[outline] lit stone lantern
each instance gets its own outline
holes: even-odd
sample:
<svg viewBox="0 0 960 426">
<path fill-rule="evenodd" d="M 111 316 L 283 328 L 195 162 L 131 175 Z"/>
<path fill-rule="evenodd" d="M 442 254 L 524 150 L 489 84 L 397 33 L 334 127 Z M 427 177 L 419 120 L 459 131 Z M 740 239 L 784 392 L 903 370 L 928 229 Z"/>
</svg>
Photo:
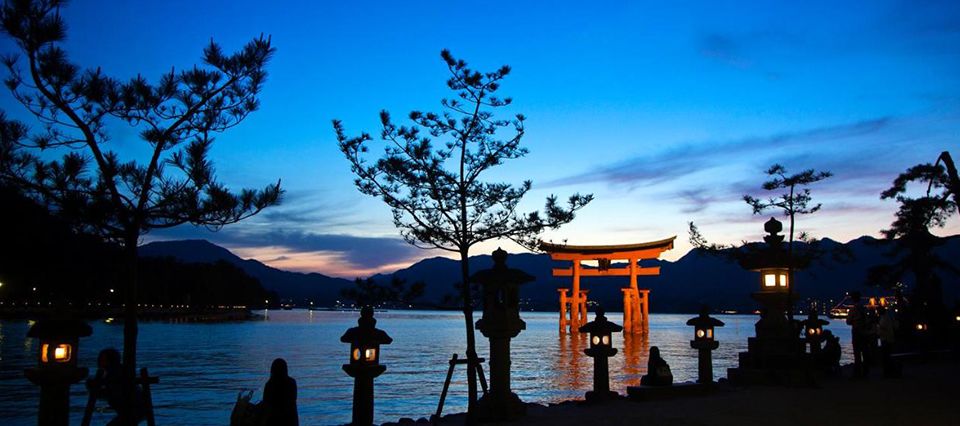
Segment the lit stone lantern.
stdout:
<svg viewBox="0 0 960 426">
<path fill-rule="evenodd" d="M 714 328 L 724 326 L 723 322 L 709 316 L 709 309 L 703 305 L 699 316 L 689 319 L 686 324 L 694 327 L 694 338 L 690 343 L 692 348 L 698 349 L 698 383 L 713 384 L 712 351 L 718 348 L 719 344 L 715 339 L 714 334 Z"/>
<path fill-rule="evenodd" d="M 792 301 L 798 296 L 789 274 L 791 264 L 795 272 L 805 266 L 806 262 L 791 258 L 784 241 L 784 236 L 779 234 L 783 229 L 782 223 L 773 217 L 763 225 L 767 234 L 763 239 L 766 244 L 750 244 L 739 259 L 740 267 L 759 273 L 759 289 L 750 296 L 760 304 L 760 318 L 755 324 L 756 337 L 748 337 L 747 352 L 741 352 L 738 357 L 738 368 L 728 369 L 728 377 L 733 384 L 808 385 L 813 384 L 814 377 L 809 356 L 804 347 L 805 341 L 801 339 L 801 327 L 792 317 Z"/>
<path fill-rule="evenodd" d="M 480 284 L 482 288 L 483 315 L 476 323 L 476 327 L 490 342 L 490 392 L 484 395 L 478 402 L 479 420 L 484 421 L 505 421 L 522 417 L 526 412 L 526 406 L 511 389 L 510 380 L 510 341 L 525 329 L 525 322 L 519 317 L 519 285 L 534 280 L 534 277 L 520 270 L 508 268 L 506 264 L 507 252 L 499 248 L 491 254 L 494 264 L 493 268 L 481 271 L 471 277 L 471 281 Z"/>
<path fill-rule="evenodd" d="M 25 370 L 25 375 L 31 382 L 40 386 L 41 390 L 38 419 L 38 425 L 67 425 L 69 421 L 69 386 L 87 377 L 88 369 L 77 367 L 77 361 L 79 353 L 79 338 L 92 335 L 92 328 L 82 321 L 66 319 L 47 319 L 39 321 L 30 328 L 26 336 L 40 340 L 37 368 Z"/>
<path fill-rule="evenodd" d="M 598 307 L 594 321 L 589 322 L 578 329 L 583 333 L 588 333 L 589 337 L 590 347 L 584 350 L 584 354 L 594 358 L 594 389 L 586 393 L 586 401 L 601 401 L 616 398 L 620 395 L 609 390 L 609 375 L 608 358 L 613 356 L 619 351 L 612 347 L 612 334 L 623 330 L 622 326 L 608 321 L 602 308 Z"/>
<path fill-rule="evenodd" d="M 815 308 L 810 310 L 807 320 L 802 321 L 804 329 L 804 336 L 805 342 L 809 344 L 810 348 L 810 353 L 815 356 L 820 352 L 823 339 L 823 327 L 830 323 L 827 321 L 819 318 L 817 310 Z"/>
<path fill-rule="evenodd" d="M 358 321 L 358 327 L 354 327 L 347 330 L 340 340 L 351 345 L 349 363 L 342 366 L 343 370 L 350 376 L 355 378 L 352 425 L 373 425 L 374 388 L 373 380 L 385 371 L 386 367 L 379 364 L 380 354 L 380 346 L 392 343 L 392 339 L 382 330 L 375 328 L 376 321 L 372 307 L 366 306 L 361 309 L 361 316 Z"/>
</svg>

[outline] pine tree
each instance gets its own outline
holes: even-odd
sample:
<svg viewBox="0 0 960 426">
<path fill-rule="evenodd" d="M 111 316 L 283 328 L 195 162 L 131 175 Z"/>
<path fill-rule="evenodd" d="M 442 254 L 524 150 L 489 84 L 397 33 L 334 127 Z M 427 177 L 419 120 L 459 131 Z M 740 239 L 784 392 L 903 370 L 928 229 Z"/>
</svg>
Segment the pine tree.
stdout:
<svg viewBox="0 0 960 426">
<path fill-rule="evenodd" d="M 354 137 L 347 136 L 341 122 L 335 119 L 333 124 L 341 150 L 351 165 L 357 187 L 362 193 L 382 199 L 392 210 L 394 223 L 405 240 L 414 246 L 456 253 L 460 259 L 462 281 L 459 285 L 466 328 L 468 368 L 469 413 L 473 413 L 477 398 L 475 363 L 477 359 L 474 331 L 473 308 L 468 261 L 471 247 L 484 241 L 500 239 L 512 240 L 525 247 L 533 249 L 538 245 L 538 234 L 547 229 L 554 229 L 573 220 L 575 212 L 592 200 L 592 195 L 573 194 L 562 207 L 555 196 L 548 196 L 543 214 L 537 211 L 524 214 L 517 212 L 518 203 L 533 186 L 528 179 L 518 186 L 506 183 L 491 183 L 481 180 L 483 173 L 507 161 L 523 157 L 528 151 L 519 144 L 525 133 L 523 115 L 518 114 L 511 120 L 494 118 L 493 109 L 507 107 L 513 100 L 496 95 L 501 82 L 510 72 L 510 67 L 504 66 L 493 72 L 482 73 L 469 68 L 465 61 L 454 58 L 448 50 L 442 50 L 441 56 L 450 74 L 446 85 L 457 94 L 455 98 L 440 100 L 443 110 L 439 113 L 414 111 L 409 114 L 412 126 L 397 126 L 387 111 L 380 112 L 381 129 L 380 138 L 386 145 L 383 156 L 371 164 L 365 157 L 372 136 L 366 132 Z"/>
<path fill-rule="evenodd" d="M 258 108 L 257 96 L 266 78 L 265 68 L 274 52 L 269 39 L 259 36 L 234 54 L 225 54 L 219 45 L 212 42 L 203 50 L 203 65 L 182 71 L 170 70 L 154 84 L 139 76 L 124 82 L 107 76 L 100 68 L 84 68 L 70 61 L 60 44 L 66 39 L 66 26 L 59 12 L 64 0 L 10 0 L 0 10 L 0 24 L 4 33 L 16 43 L 20 54 L 6 56 L 3 61 L 10 73 L 4 82 L 17 101 L 36 119 L 40 128 L 31 130 L 26 124 L 0 116 L 0 179 L 39 199 L 83 231 L 92 232 L 123 246 L 128 277 L 123 291 L 125 304 L 123 365 L 129 387 L 136 370 L 138 280 L 137 265 L 139 237 L 149 231 L 188 223 L 215 228 L 243 220 L 278 202 L 281 194 L 279 182 L 259 190 L 245 189 L 235 193 L 216 180 L 209 152 L 215 136 L 239 124 L 246 116 Z M 124 160 L 109 147 L 110 125 L 126 125 L 136 130 L 150 154 L 146 161 Z"/>
</svg>

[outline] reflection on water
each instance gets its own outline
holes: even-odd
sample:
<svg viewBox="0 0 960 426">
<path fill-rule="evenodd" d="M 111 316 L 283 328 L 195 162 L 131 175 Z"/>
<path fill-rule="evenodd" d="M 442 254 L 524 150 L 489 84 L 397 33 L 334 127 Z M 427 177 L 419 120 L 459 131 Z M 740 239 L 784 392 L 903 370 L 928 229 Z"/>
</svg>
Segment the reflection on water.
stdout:
<svg viewBox="0 0 960 426">
<path fill-rule="evenodd" d="M 340 369 L 348 359 L 348 346 L 338 341 L 345 330 L 356 325 L 357 312 L 294 311 L 269 311 L 267 320 L 229 323 L 197 324 L 147 322 L 140 325 L 139 360 L 161 382 L 152 388 L 158 424 L 226 425 L 238 390 L 255 389 L 258 401 L 273 358 L 287 358 L 291 375 L 298 381 L 301 424 L 341 424 L 349 422 L 353 381 Z M 388 370 L 376 380 L 376 422 L 394 421 L 402 417 L 427 417 L 435 411 L 451 354 L 464 354 L 463 316 L 454 312 L 401 311 L 377 313 L 378 325 L 394 338 L 393 344 L 382 347 L 381 358 Z M 558 335 L 557 313 L 522 313 L 528 328 L 512 341 L 512 383 L 515 392 L 526 402 L 556 402 L 581 397 L 592 387 L 593 361 L 582 352 L 588 345 L 585 334 Z M 610 361 L 611 389 L 623 393 L 626 386 L 637 385 L 646 368 L 649 346 L 659 346 L 678 382 L 696 380 L 696 351 L 688 346 L 694 332 L 684 322 L 693 315 L 653 314 L 648 336 L 613 334 L 613 345 L 620 351 Z M 34 425 L 38 390 L 23 377 L 23 370 L 37 362 L 33 340 L 25 338 L 29 324 L 22 321 L 0 322 L 0 425 Z M 736 366 L 737 352 L 746 350 L 746 338 L 753 335 L 754 316 L 721 316 L 726 326 L 715 331 L 721 347 L 713 353 L 716 377 L 726 376 L 726 368 Z M 79 365 L 93 368 L 98 350 L 108 347 L 122 348 L 122 324 L 95 322 L 93 336 L 80 340 Z M 466 374 L 461 365 L 454 375 L 444 413 L 463 411 L 466 406 Z M 79 423 L 86 397 L 82 384 L 72 386 L 72 423 Z M 840 337 L 849 360 L 849 328 L 836 321 L 827 327 Z M 488 357 L 487 340 L 477 333 L 479 356 Z M 95 414 L 94 424 L 107 423 L 107 414 Z M 608 319 L 619 324 L 623 316 L 609 312 Z"/>
</svg>

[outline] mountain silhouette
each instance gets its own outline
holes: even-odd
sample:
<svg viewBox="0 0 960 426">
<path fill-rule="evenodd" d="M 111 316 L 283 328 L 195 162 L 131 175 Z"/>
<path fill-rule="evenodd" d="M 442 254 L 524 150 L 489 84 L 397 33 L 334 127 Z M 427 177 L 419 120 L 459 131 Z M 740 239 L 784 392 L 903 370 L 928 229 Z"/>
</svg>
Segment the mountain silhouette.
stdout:
<svg viewBox="0 0 960 426">
<path fill-rule="evenodd" d="M 287 271 L 274 268 L 253 259 L 242 259 L 227 249 L 205 240 L 179 240 L 175 241 L 157 241 L 140 246 L 140 257 L 171 257 L 184 262 L 195 263 L 213 263 L 219 261 L 225 261 L 238 267 L 251 276 L 260 280 L 265 289 L 276 292 L 281 298 L 295 300 L 299 302 L 313 301 L 320 306 L 331 305 L 338 299 L 341 289 L 354 285 L 351 280 L 332 277 L 317 273 L 304 273 Z"/>
<path fill-rule="evenodd" d="M 744 270 L 733 261 L 695 249 L 674 262 L 662 260 L 645 261 L 643 266 L 661 266 L 661 275 L 638 278 L 639 287 L 651 289 L 651 312 L 695 312 L 705 303 L 716 309 L 754 310 L 757 304 L 748 296 L 759 288 L 758 273 Z M 151 242 L 140 249 L 143 256 L 167 256 L 190 262 L 210 262 L 221 260 L 234 264 L 261 281 L 265 288 L 277 292 L 281 297 L 302 300 L 310 299 L 319 305 L 330 305 L 339 298 L 340 289 L 352 285 L 352 281 L 313 273 L 302 273 L 279 270 L 250 259 L 241 259 L 226 249 L 204 240 Z M 866 287 L 867 271 L 870 267 L 891 261 L 885 254 L 891 251 L 893 242 L 864 236 L 844 244 L 828 239 L 821 240 L 821 246 L 826 252 L 845 247 L 853 257 L 845 262 L 826 255 L 795 275 L 795 283 L 799 301 L 811 298 L 825 301 L 842 299 L 846 291 L 858 290 L 866 294 L 880 293 L 879 289 Z M 435 257 L 422 260 L 408 267 L 389 274 L 377 274 L 372 277 L 376 282 L 387 283 L 393 276 L 411 282 L 422 281 L 427 285 L 419 301 L 427 305 L 440 305 L 446 295 L 456 295 L 455 284 L 459 282 L 459 261 L 447 258 Z M 569 288 L 571 279 L 551 277 L 551 268 L 565 266 L 558 261 L 555 265 L 546 254 L 521 253 L 510 255 L 507 260 L 508 267 L 522 270 L 534 276 L 535 280 L 522 286 L 521 293 L 529 308 L 540 310 L 557 310 L 557 288 Z M 621 289 L 629 284 L 625 277 L 589 277 L 581 280 L 582 288 L 590 290 L 589 297 L 612 310 L 619 310 L 622 305 Z M 949 305 L 960 295 L 959 277 L 945 272 L 942 276 L 945 302 Z M 944 259 L 956 259 L 960 253 L 960 236 L 951 236 L 935 251 Z M 493 263 L 489 253 L 470 257 L 471 274 L 490 267 Z M 908 276 L 904 283 L 911 285 Z"/>
</svg>

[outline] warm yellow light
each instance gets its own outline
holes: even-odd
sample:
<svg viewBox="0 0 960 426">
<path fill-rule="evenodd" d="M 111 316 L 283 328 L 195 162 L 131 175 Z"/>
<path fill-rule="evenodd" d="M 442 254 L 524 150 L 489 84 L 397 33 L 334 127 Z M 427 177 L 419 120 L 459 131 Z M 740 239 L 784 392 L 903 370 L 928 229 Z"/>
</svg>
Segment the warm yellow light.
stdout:
<svg viewBox="0 0 960 426">
<path fill-rule="evenodd" d="M 364 351 L 364 357 L 365 361 L 374 361 L 376 358 L 376 349 L 372 348 L 369 348 Z"/>
<path fill-rule="evenodd" d="M 959 315 L 955 317 L 956 321 L 960 322 L 960 315 Z"/>
<path fill-rule="evenodd" d="M 54 350 L 54 359 L 58 362 L 65 362 L 69 360 L 70 356 L 70 346 L 66 344 L 59 344 Z"/>
<path fill-rule="evenodd" d="M 807 333 L 812 336 L 816 334 L 816 330 L 812 328 L 811 328 L 807 330 Z"/>
<path fill-rule="evenodd" d="M 707 335 L 706 334 L 705 330 L 701 329 L 697 329 L 696 332 L 696 337 L 699 338 L 703 338 Z"/>
<path fill-rule="evenodd" d="M 927 329 L 928 328 L 926 324 L 920 323 L 919 322 L 916 326 L 916 329 L 919 331 L 923 331 Z"/>
<path fill-rule="evenodd" d="M 600 344 L 600 340 L 601 341 L 599 336 L 593 336 L 592 338 L 592 342 L 595 346 L 596 345 Z"/>
<path fill-rule="evenodd" d="M 776 275 L 774 274 L 765 274 L 764 277 L 764 286 L 767 287 L 775 287 L 776 285 Z"/>
<path fill-rule="evenodd" d="M 357 361 L 358 360 L 360 359 L 360 350 L 358 349 L 354 349 L 352 354 L 353 360 Z"/>
<path fill-rule="evenodd" d="M 782 286 L 786 286 L 787 284 L 787 278 L 786 274 L 780 274 L 779 277 L 779 285 Z"/>
<path fill-rule="evenodd" d="M 609 345 L 610 343 L 610 336 L 605 335 L 603 336 L 602 337 L 602 343 L 605 345 Z"/>
<path fill-rule="evenodd" d="M 58 344 L 53 350 L 53 361 L 62 363 L 70 361 L 71 357 L 71 345 L 67 344 Z M 41 363 L 47 363 L 51 361 L 49 357 L 50 345 L 44 342 L 41 347 Z"/>
<path fill-rule="evenodd" d="M 706 337 L 710 339 L 714 338 L 713 337 L 713 330 L 712 328 L 708 328 L 707 330 L 706 328 Z"/>
</svg>

